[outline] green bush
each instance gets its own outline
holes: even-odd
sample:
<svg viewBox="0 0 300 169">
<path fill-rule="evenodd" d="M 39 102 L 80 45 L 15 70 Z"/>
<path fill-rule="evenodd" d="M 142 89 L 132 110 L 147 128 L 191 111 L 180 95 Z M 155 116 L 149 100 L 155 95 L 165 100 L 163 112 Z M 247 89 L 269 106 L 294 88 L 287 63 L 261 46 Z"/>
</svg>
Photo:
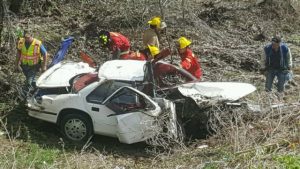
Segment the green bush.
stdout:
<svg viewBox="0 0 300 169">
<path fill-rule="evenodd" d="M 298 155 L 299 156 L 291 155 L 283 155 L 285 156 L 280 156 L 276 158 L 276 162 L 277 161 L 283 165 L 286 169 L 300 169 L 300 156 Z"/>
</svg>

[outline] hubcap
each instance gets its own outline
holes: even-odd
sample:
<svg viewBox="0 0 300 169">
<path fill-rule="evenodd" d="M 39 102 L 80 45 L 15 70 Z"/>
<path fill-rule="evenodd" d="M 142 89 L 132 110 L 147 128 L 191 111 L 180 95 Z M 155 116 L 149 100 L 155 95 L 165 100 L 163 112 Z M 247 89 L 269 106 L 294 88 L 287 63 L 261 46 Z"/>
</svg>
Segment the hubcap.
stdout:
<svg viewBox="0 0 300 169">
<path fill-rule="evenodd" d="M 74 140 L 78 141 L 82 139 L 86 136 L 87 132 L 87 129 L 85 124 L 79 119 L 71 119 L 67 121 L 64 128 L 65 128 L 65 132 L 67 136 L 68 137 L 73 140 Z"/>
</svg>

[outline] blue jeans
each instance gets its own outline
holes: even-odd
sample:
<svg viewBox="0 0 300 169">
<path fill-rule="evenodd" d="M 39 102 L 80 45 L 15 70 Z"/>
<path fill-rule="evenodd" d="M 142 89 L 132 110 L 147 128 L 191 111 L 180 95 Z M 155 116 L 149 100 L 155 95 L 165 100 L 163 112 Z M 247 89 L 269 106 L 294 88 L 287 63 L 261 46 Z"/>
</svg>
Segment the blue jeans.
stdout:
<svg viewBox="0 0 300 169">
<path fill-rule="evenodd" d="M 29 87 L 35 87 L 35 78 L 38 71 L 39 71 L 40 66 L 39 64 L 37 65 L 30 66 L 26 65 L 21 65 L 22 70 L 26 78 L 26 86 Z"/>
<path fill-rule="evenodd" d="M 277 85 L 277 91 L 279 92 L 283 92 L 284 90 L 284 86 L 289 74 L 288 71 L 276 70 L 268 70 L 267 74 L 266 75 L 266 83 L 265 85 L 266 91 L 271 91 L 272 89 L 272 85 L 275 77 L 277 77 L 278 82 Z"/>
</svg>

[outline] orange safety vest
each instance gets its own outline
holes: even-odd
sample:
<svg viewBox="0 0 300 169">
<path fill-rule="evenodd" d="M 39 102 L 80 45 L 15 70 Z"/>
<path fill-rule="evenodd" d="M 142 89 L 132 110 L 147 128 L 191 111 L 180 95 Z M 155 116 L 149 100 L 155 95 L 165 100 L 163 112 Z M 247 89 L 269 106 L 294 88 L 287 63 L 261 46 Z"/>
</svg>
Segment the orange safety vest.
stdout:
<svg viewBox="0 0 300 169">
<path fill-rule="evenodd" d="M 25 43 L 25 39 L 23 38 L 21 38 L 18 43 L 18 50 L 22 51 L 21 52 L 21 56 L 20 60 L 23 65 L 27 65 L 32 66 L 38 64 L 41 58 L 40 48 L 42 43 L 38 40 L 37 39 L 33 39 L 33 41 L 29 47 L 30 48 L 26 48 Z"/>
</svg>

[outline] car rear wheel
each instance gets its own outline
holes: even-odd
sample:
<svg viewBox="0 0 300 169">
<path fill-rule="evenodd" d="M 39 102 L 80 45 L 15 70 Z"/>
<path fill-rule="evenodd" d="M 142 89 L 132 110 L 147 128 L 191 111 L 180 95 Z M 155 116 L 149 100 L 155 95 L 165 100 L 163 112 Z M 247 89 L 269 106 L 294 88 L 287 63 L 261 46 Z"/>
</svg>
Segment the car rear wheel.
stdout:
<svg viewBox="0 0 300 169">
<path fill-rule="evenodd" d="M 92 135 L 93 133 L 91 121 L 85 116 L 80 114 L 68 114 L 64 116 L 61 122 L 60 127 L 63 134 L 69 141 L 76 142 L 84 142 L 88 140 Z"/>
</svg>

